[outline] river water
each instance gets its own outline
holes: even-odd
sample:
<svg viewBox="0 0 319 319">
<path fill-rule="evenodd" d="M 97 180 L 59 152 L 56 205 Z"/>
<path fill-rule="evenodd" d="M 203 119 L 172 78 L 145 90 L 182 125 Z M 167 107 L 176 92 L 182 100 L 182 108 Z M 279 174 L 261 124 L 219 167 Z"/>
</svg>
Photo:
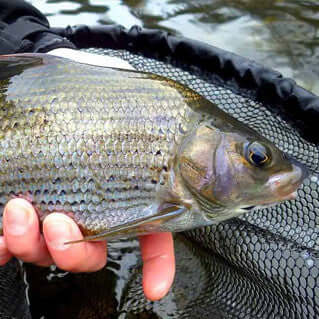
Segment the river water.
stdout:
<svg viewBox="0 0 319 319">
<path fill-rule="evenodd" d="M 138 25 L 142 27 L 166 30 L 174 34 L 196 39 L 255 60 L 269 67 L 273 68 L 294 79 L 302 86 L 319 95 L 319 2 L 315 0 L 265 0 L 261 1 L 251 0 L 124 0 L 75 0 L 71 1 L 51 0 L 32 0 L 31 3 L 47 15 L 49 21 L 52 26 L 63 26 L 81 24 L 95 25 L 100 24 L 121 24 L 128 28 L 134 25 Z"/>
</svg>

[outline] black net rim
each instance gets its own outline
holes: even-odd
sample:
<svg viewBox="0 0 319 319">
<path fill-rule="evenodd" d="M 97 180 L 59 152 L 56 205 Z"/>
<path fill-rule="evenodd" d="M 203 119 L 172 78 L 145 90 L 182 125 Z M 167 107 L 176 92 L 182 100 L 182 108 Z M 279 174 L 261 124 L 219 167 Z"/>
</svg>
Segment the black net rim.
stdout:
<svg viewBox="0 0 319 319">
<path fill-rule="evenodd" d="M 93 26 L 79 25 L 74 27 L 58 28 L 52 28 L 53 32 L 70 40 L 79 49 L 95 47 L 108 49 L 125 50 L 151 58 L 171 63 L 183 69 L 183 66 L 199 68 L 201 72 L 209 73 L 212 82 L 229 89 L 236 93 L 243 95 L 262 103 L 274 112 L 289 122 L 307 141 L 319 144 L 319 134 L 317 134 L 317 126 L 319 122 L 319 97 L 297 85 L 295 81 L 274 70 L 267 68 L 256 62 L 238 55 L 198 41 L 179 36 L 174 36 L 165 31 L 145 29 L 137 26 L 127 29 L 120 25 L 100 26 Z"/>
</svg>

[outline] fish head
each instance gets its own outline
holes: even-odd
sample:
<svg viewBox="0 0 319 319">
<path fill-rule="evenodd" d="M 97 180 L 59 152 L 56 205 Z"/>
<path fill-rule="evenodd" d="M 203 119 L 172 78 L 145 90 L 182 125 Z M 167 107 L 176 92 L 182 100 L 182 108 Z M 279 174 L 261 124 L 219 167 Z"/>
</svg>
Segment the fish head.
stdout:
<svg viewBox="0 0 319 319">
<path fill-rule="evenodd" d="M 245 128 L 241 125 L 238 129 L 234 129 L 222 131 L 209 125 L 202 124 L 186 139 L 179 150 L 178 171 L 183 183 L 206 216 L 213 220 L 223 220 L 248 211 L 256 207 L 263 207 L 286 200 L 295 198 L 297 189 L 307 175 L 307 170 L 302 164 L 291 158 L 277 148 L 274 144 L 251 129 Z"/>
</svg>

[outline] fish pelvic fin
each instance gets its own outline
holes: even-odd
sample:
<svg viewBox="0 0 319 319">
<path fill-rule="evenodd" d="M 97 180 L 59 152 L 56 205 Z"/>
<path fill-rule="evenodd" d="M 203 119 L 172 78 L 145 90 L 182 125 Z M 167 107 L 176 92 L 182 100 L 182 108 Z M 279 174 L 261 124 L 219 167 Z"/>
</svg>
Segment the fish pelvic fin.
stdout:
<svg viewBox="0 0 319 319">
<path fill-rule="evenodd" d="M 122 237 L 131 237 L 135 235 L 141 235 L 149 233 L 154 233 L 160 231 L 160 225 L 169 220 L 177 217 L 183 214 L 187 209 L 184 207 L 171 204 L 168 204 L 160 213 L 143 218 L 124 224 L 112 227 L 107 230 L 94 235 L 86 236 L 82 239 L 66 242 L 64 243 L 65 245 L 78 243 L 92 241 L 100 241 L 108 239 L 112 239 Z"/>
</svg>

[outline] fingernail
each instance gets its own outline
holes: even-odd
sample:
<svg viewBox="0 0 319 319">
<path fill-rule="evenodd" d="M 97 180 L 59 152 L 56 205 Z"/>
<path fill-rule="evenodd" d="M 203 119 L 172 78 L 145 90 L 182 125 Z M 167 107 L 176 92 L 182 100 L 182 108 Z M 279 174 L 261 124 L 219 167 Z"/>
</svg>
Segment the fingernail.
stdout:
<svg viewBox="0 0 319 319">
<path fill-rule="evenodd" d="M 71 246 L 64 244 L 67 242 L 73 240 L 76 235 L 77 235 L 77 231 L 71 223 L 67 220 L 65 216 L 57 214 L 55 214 L 54 218 L 50 216 L 47 217 L 44 222 L 45 233 L 45 237 L 47 244 L 51 246 L 53 249 L 61 251 L 68 249 Z"/>
<path fill-rule="evenodd" d="M 15 200 L 11 205 L 10 203 L 6 206 L 4 214 L 5 224 L 5 231 L 11 235 L 16 236 L 20 236 L 25 234 L 33 221 L 33 212 L 30 204 L 24 202 L 19 200 Z"/>
</svg>

